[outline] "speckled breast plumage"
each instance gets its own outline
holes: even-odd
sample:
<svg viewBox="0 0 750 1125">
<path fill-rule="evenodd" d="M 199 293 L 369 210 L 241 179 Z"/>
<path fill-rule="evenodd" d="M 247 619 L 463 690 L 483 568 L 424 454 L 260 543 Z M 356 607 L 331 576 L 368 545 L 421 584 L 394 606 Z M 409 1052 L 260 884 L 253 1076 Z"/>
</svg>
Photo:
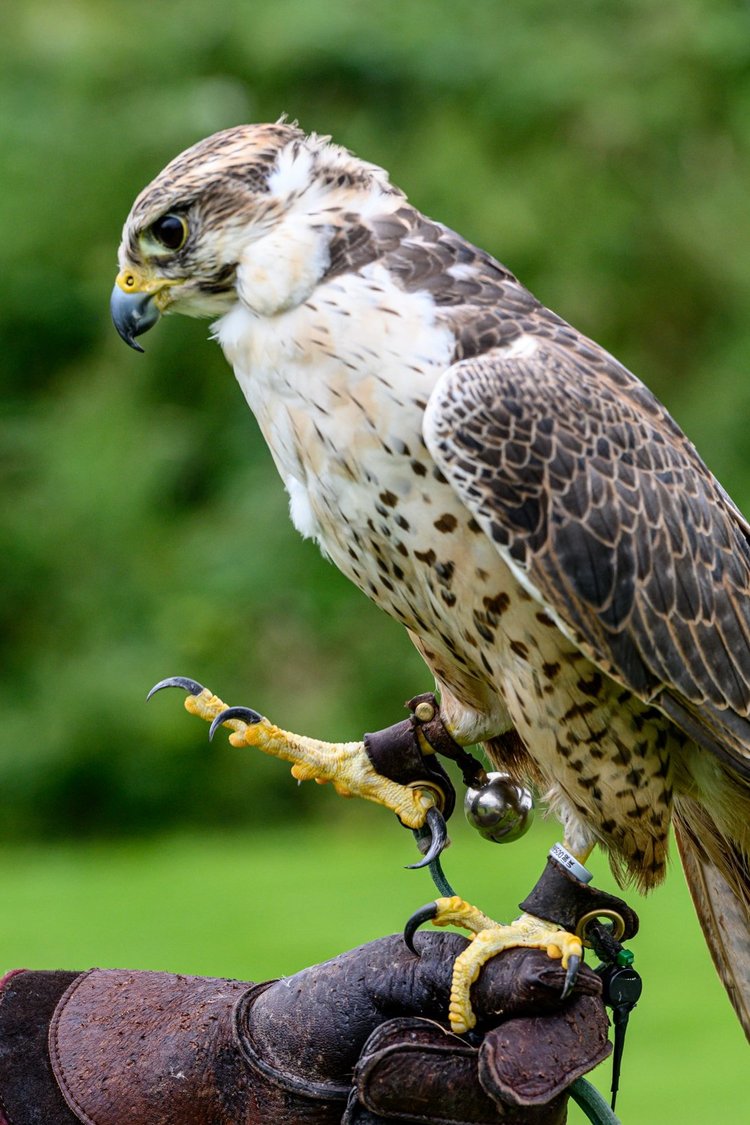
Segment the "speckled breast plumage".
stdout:
<svg viewBox="0 0 750 1125">
<path fill-rule="evenodd" d="M 534 778 L 559 808 L 572 839 L 599 838 L 607 844 L 614 861 L 648 886 L 663 875 L 673 782 L 670 751 L 677 735 L 668 722 L 606 677 L 561 633 L 553 619 L 517 580 L 430 455 L 423 433 L 425 407 L 440 376 L 458 355 L 471 354 L 472 338 L 465 320 L 458 327 L 450 313 L 421 291 L 407 289 L 385 256 L 344 275 L 335 273 L 304 305 L 269 321 L 238 309 L 244 330 L 219 333 L 245 394 L 258 419 L 288 491 L 293 520 L 361 590 L 407 627 L 441 688 L 444 714 L 461 738 L 486 742 L 491 759 L 502 753 L 491 739 L 514 726 L 528 749 L 528 760 L 510 766 Z M 483 312 L 479 307 L 476 330 L 485 336 L 493 324 L 498 346 L 518 336 L 519 323 Z M 512 292 L 511 310 L 525 305 L 530 316 L 538 305 L 519 285 L 498 274 L 497 285 Z M 460 285 L 471 288 L 471 270 L 463 263 Z"/>
</svg>

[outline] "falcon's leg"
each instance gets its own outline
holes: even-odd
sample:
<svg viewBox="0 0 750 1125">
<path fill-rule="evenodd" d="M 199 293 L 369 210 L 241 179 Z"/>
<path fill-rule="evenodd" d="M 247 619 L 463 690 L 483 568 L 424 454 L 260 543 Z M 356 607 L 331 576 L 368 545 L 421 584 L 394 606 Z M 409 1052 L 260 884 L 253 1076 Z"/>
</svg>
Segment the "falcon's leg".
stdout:
<svg viewBox="0 0 750 1125">
<path fill-rule="evenodd" d="M 606 920 L 610 939 L 617 945 L 619 938 L 630 939 L 638 930 L 638 918 L 624 901 L 589 884 L 590 874 L 583 865 L 593 848 L 579 844 L 578 848 L 555 845 L 549 854 L 544 872 L 521 906 L 523 914 L 508 926 L 499 924 L 459 898 L 442 898 L 422 908 L 408 922 L 404 934 L 407 944 L 413 949 L 413 935 L 420 924 L 429 920 L 438 926 L 455 925 L 468 930 L 472 934 L 470 943 L 456 960 L 453 973 L 449 1014 L 452 1029 L 460 1035 L 475 1026 L 476 1020 L 471 1008 L 470 991 L 482 968 L 491 958 L 511 948 L 520 947 L 542 949 L 552 958 L 561 959 L 566 975 L 562 998 L 568 995 L 574 984 L 583 955 L 583 945 L 589 941 L 589 925 L 602 930 L 601 920 Z"/>
<path fill-rule="evenodd" d="M 497 955 L 508 949 L 521 947 L 545 950 L 550 958 L 561 959 L 567 975 L 562 997 L 567 995 L 574 983 L 583 954 L 582 941 L 575 935 L 567 932 L 555 924 L 525 913 L 508 925 L 497 923 L 477 909 L 458 897 L 439 899 L 418 911 L 407 923 L 405 939 L 413 950 L 412 939 L 417 926 L 428 919 L 436 926 L 455 926 L 468 930 L 471 934 L 470 943 L 456 959 L 453 969 L 449 1010 L 451 1029 L 457 1034 L 463 1034 L 475 1026 L 476 1020 L 471 1006 L 470 991 L 485 964 Z"/>
<path fill-rule="evenodd" d="M 270 755 L 293 763 L 291 773 L 298 781 L 314 780 L 320 784 L 331 783 L 338 794 L 348 797 L 356 796 L 381 804 L 393 811 L 404 825 L 413 829 L 421 828 L 425 823 L 428 811 L 435 806 L 435 795 L 428 786 L 402 785 L 383 776 L 375 770 L 365 750 L 364 742 L 331 743 L 317 740 L 282 730 L 256 712 L 244 707 L 229 707 L 208 689 L 193 681 L 175 676 L 156 685 L 148 696 L 165 687 L 180 687 L 189 692 L 184 704 L 187 711 L 211 723 L 211 736 L 219 724 L 231 729 L 230 742 L 238 747 L 250 746 Z"/>
</svg>

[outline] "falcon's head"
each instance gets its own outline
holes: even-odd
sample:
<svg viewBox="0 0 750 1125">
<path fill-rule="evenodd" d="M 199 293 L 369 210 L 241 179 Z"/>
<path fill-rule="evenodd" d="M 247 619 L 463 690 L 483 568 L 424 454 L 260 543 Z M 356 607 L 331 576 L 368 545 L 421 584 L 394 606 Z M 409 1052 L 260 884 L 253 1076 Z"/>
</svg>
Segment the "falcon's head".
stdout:
<svg viewBox="0 0 750 1125">
<path fill-rule="evenodd" d="M 268 316 L 304 301 L 329 266 L 331 239 L 375 198 L 383 210 L 383 198 L 402 199 L 403 195 L 389 184 L 386 172 L 357 158 L 325 137 L 303 134 L 295 125 L 281 123 L 238 126 L 215 134 L 177 156 L 138 196 L 125 223 L 119 254 L 120 268 L 111 299 L 112 317 L 119 333 L 135 350 L 142 350 L 134 339 L 154 325 L 161 313 L 178 312 L 193 316 L 217 317 L 229 311 L 240 296 L 248 307 Z"/>
</svg>

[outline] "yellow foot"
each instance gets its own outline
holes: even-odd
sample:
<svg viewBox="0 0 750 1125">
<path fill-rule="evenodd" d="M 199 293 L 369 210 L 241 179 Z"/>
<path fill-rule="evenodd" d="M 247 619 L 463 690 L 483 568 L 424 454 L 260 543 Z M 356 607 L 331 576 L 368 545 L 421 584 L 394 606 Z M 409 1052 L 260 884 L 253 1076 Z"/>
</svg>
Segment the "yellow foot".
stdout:
<svg viewBox="0 0 750 1125">
<path fill-rule="evenodd" d="M 394 812 L 405 826 L 416 830 L 424 825 L 429 811 L 436 806 L 435 794 L 429 787 L 401 785 L 377 773 L 371 764 L 362 742 L 330 743 L 301 736 L 282 730 L 250 708 L 238 707 L 228 708 L 223 701 L 196 682 L 182 677 L 172 677 L 154 686 L 148 697 L 165 687 L 181 687 L 189 693 L 184 705 L 187 711 L 211 723 L 211 737 L 217 726 L 222 725 L 231 729 L 230 742 L 237 747 L 249 746 L 292 763 L 292 774 L 298 781 L 313 780 L 320 784 L 331 783 L 338 794 L 347 797 L 357 796 L 385 806 Z"/>
<path fill-rule="evenodd" d="M 471 1007 L 470 992 L 483 967 L 490 959 L 508 949 L 521 947 L 545 950 L 550 958 L 560 959 L 567 975 L 561 996 L 566 997 L 573 986 L 583 954 L 582 943 L 578 937 L 563 930 L 551 923 L 525 913 L 509 925 L 501 925 L 457 896 L 442 898 L 420 909 L 408 920 L 404 933 L 407 944 L 414 951 L 413 937 L 419 925 L 428 920 L 437 926 L 456 926 L 467 930 L 471 933 L 470 943 L 454 962 L 449 1009 L 449 1017 L 452 1030 L 457 1034 L 463 1034 L 475 1026 L 476 1019 Z"/>
</svg>

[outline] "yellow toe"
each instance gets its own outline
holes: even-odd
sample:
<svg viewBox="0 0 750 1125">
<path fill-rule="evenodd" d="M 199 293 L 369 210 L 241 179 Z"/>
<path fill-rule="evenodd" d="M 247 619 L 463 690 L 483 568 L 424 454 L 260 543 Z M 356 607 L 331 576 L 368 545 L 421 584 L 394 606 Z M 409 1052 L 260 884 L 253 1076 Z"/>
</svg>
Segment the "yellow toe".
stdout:
<svg viewBox="0 0 750 1125">
<path fill-rule="evenodd" d="M 356 796 L 383 805 L 394 812 L 405 826 L 416 830 L 424 825 L 427 813 L 437 802 L 439 796 L 426 785 L 401 785 L 377 773 L 367 755 L 363 742 L 334 743 L 317 740 L 282 730 L 263 717 L 257 722 L 245 722 L 242 718 L 230 717 L 222 724 L 231 730 L 230 743 L 237 747 L 251 747 L 270 755 L 292 763 L 292 776 L 299 781 L 315 780 L 318 784 L 331 783 L 338 794 L 347 797 Z M 192 714 L 210 723 L 228 706 L 205 687 L 200 693 L 186 697 L 185 707 Z"/>
<path fill-rule="evenodd" d="M 449 1019 L 452 1030 L 457 1034 L 464 1034 L 476 1025 L 476 1019 L 471 1006 L 470 993 L 484 966 L 494 957 L 511 948 L 531 948 L 543 950 L 553 959 L 561 959 L 563 968 L 567 969 L 571 956 L 582 960 L 583 948 L 579 938 L 544 920 L 525 914 L 509 925 L 500 925 L 474 907 L 457 897 L 439 899 L 436 903 L 436 915 L 432 923 L 438 926 L 455 925 L 471 931 L 471 942 L 459 955 L 454 963 L 449 1006 Z"/>
</svg>

